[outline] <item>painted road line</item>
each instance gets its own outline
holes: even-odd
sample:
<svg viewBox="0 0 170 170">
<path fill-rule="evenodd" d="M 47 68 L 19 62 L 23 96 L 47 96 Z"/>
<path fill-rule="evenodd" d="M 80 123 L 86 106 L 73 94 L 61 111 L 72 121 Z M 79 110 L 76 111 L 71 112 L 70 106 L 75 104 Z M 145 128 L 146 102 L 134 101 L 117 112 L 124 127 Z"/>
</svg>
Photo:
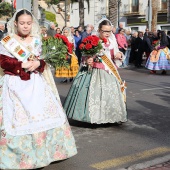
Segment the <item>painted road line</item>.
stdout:
<svg viewBox="0 0 170 170">
<path fill-rule="evenodd" d="M 163 87 L 161 88 L 155 88 L 145 89 L 141 89 L 141 91 L 146 91 L 157 90 L 170 89 L 170 87 Z"/>
<path fill-rule="evenodd" d="M 92 167 L 99 170 L 102 170 L 115 167 L 131 162 L 133 162 L 144 159 L 151 157 L 160 155 L 166 153 L 170 152 L 170 147 L 159 147 L 161 148 L 157 148 L 150 150 L 149 150 L 135 154 L 122 157 L 109 160 L 108 160 L 94 164 L 90 165 Z"/>
</svg>

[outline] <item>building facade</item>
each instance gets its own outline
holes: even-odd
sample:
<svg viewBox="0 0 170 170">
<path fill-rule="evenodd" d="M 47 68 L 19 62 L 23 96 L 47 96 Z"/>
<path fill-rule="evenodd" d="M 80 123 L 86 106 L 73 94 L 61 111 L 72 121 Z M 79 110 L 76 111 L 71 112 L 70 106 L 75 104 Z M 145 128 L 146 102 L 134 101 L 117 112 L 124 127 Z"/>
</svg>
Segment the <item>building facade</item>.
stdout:
<svg viewBox="0 0 170 170">
<path fill-rule="evenodd" d="M 11 3 L 11 0 L 2 0 L 2 2 L 6 2 Z"/>
<path fill-rule="evenodd" d="M 147 26 L 148 28 L 148 19 L 149 15 L 148 10 L 148 3 L 152 1 L 150 0 L 121 0 L 121 2 L 119 6 L 119 16 L 118 13 L 119 18 L 119 22 L 123 22 L 124 28 L 129 28 L 132 30 L 137 30 L 144 31 Z M 109 14 L 108 10 L 109 4 L 109 0 L 89 0 L 90 2 L 89 12 L 88 14 L 88 9 L 86 1 L 84 1 L 85 9 L 85 16 L 84 14 L 85 25 L 90 24 L 96 25 L 94 24 L 96 24 L 98 20 L 100 20 L 103 15 L 108 16 L 113 14 Z M 157 0 L 157 29 L 168 30 L 170 30 L 170 24 L 168 23 L 169 5 L 169 0 Z M 70 25 L 74 26 L 78 26 L 79 24 L 79 14 L 78 3 L 75 3 L 70 5 Z M 114 0 L 118 2 L 119 0 Z M 156 0 L 151 0 L 154 1 Z"/>
<path fill-rule="evenodd" d="M 123 22 L 125 27 L 128 27 L 132 29 L 133 30 L 139 30 L 144 31 L 147 26 L 148 28 L 148 19 L 152 14 L 151 18 L 153 19 L 154 12 L 153 8 L 149 10 L 148 8 L 149 4 L 152 1 L 148 0 L 122 0 L 122 2 L 120 8 L 120 13 L 121 19 L 120 17 L 120 22 Z M 157 4 L 155 0 L 151 0 L 155 3 L 157 10 L 157 28 L 155 29 L 166 30 L 170 30 L 170 25 L 168 22 L 168 0 L 157 0 Z M 152 6 L 153 4 L 150 6 Z"/>
<path fill-rule="evenodd" d="M 86 1 L 84 0 L 84 18 L 84 23 L 85 25 L 90 24 L 94 25 L 104 16 L 108 15 L 108 0 L 89 0 L 89 8 L 88 10 L 88 5 Z M 74 4 L 70 4 L 70 25 L 76 27 L 79 25 L 79 7 L 78 3 L 72 3 Z"/>
</svg>

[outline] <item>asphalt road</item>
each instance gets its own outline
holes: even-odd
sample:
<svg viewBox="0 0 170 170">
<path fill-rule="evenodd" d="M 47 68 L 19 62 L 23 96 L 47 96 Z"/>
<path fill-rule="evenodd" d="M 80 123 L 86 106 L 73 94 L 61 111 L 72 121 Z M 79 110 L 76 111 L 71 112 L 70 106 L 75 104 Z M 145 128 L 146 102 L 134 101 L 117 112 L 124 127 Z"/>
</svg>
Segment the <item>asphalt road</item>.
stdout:
<svg viewBox="0 0 170 170">
<path fill-rule="evenodd" d="M 109 170 L 116 170 L 122 168 L 126 168 L 134 164 L 144 162 L 170 154 L 170 70 L 167 75 L 161 75 L 160 72 L 158 74 L 154 75 L 149 74 L 149 71 L 143 68 L 141 69 L 137 69 L 133 67 L 124 69 L 119 69 L 121 77 L 126 80 L 128 88 L 127 89 L 127 100 L 128 120 L 129 121 L 121 125 L 111 124 L 97 125 L 93 125 L 72 120 L 69 120 L 75 138 L 78 151 L 77 155 L 69 159 L 59 162 L 55 162 L 42 169 L 45 170 L 93 170 L 97 169 L 102 170 L 108 169 Z M 56 83 L 62 102 L 63 102 L 68 92 L 71 83 L 63 84 L 59 83 L 61 79 L 55 78 Z"/>
</svg>

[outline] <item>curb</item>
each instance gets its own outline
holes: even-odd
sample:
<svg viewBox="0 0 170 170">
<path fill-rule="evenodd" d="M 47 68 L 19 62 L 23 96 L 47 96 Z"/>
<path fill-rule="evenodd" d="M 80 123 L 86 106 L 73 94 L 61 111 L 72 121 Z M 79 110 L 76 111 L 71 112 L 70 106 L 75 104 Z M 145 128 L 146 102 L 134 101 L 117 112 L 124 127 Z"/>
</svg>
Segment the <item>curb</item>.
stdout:
<svg viewBox="0 0 170 170">
<path fill-rule="evenodd" d="M 127 168 L 122 168 L 117 170 L 141 170 L 145 168 L 147 168 L 151 166 L 152 166 L 166 162 L 170 160 L 170 154 L 168 155 L 167 155 L 163 157 L 156 158 L 150 161 L 142 162 L 144 163 L 135 164 Z"/>
</svg>

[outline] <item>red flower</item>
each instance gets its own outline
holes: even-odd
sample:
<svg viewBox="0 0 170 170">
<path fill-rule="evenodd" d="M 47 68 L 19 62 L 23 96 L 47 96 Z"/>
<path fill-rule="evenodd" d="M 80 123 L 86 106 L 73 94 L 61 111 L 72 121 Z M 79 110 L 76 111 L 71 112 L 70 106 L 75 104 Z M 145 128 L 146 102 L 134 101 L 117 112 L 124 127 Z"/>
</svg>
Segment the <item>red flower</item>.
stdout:
<svg viewBox="0 0 170 170">
<path fill-rule="evenodd" d="M 54 37 L 56 38 L 60 38 L 60 34 L 55 34 Z"/>
<path fill-rule="evenodd" d="M 87 43 L 85 42 L 89 39 L 85 38 L 84 38 L 82 42 L 83 43 Z"/>
<path fill-rule="evenodd" d="M 62 36 L 62 39 L 64 43 L 69 43 L 68 38 L 64 36 Z"/>
<path fill-rule="evenodd" d="M 107 44 L 105 43 L 107 43 L 107 39 L 105 38 L 102 39 L 103 43 Z"/>
<path fill-rule="evenodd" d="M 74 48 L 74 44 L 70 43 L 68 46 L 68 52 L 72 54 L 73 48 Z"/>
<path fill-rule="evenodd" d="M 79 45 L 79 48 L 80 50 L 84 48 L 85 45 L 82 43 Z"/>
<path fill-rule="evenodd" d="M 67 49 L 68 53 L 72 54 L 74 46 L 72 43 L 70 43 L 67 37 L 63 35 L 59 34 L 55 34 L 54 38 L 62 39 L 63 43 L 67 46 Z"/>
<path fill-rule="evenodd" d="M 90 36 L 97 41 L 99 41 L 99 37 L 98 37 L 95 35 Z"/>
<path fill-rule="evenodd" d="M 156 40 L 152 42 L 154 43 L 153 44 L 157 43 L 157 40 Z"/>
<path fill-rule="evenodd" d="M 88 43 L 88 44 L 85 45 L 85 48 L 88 50 L 92 48 L 92 45 Z"/>
<path fill-rule="evenodd" d="M 88 36 L 87 39 L 89 41 L 93 41 L 95 39 L 91 36 Z"/>
<path fill-rule="evenodd" d="M 98 45 L 98 41 L 94 40 L 90 43 L 94 46 L 97 46 Z"/>
<path fill-rule="evenodd" d="M 94 55 L 101 52 L 99 51 L 102 49 L 102 45 L 100 39 L 100 38 L 95 35 L 91 35 L 93 36 L 89 36 L 83 39 L 82 43 L 80 44 L 79 48 L 83 55 Z"/>
</svg>

